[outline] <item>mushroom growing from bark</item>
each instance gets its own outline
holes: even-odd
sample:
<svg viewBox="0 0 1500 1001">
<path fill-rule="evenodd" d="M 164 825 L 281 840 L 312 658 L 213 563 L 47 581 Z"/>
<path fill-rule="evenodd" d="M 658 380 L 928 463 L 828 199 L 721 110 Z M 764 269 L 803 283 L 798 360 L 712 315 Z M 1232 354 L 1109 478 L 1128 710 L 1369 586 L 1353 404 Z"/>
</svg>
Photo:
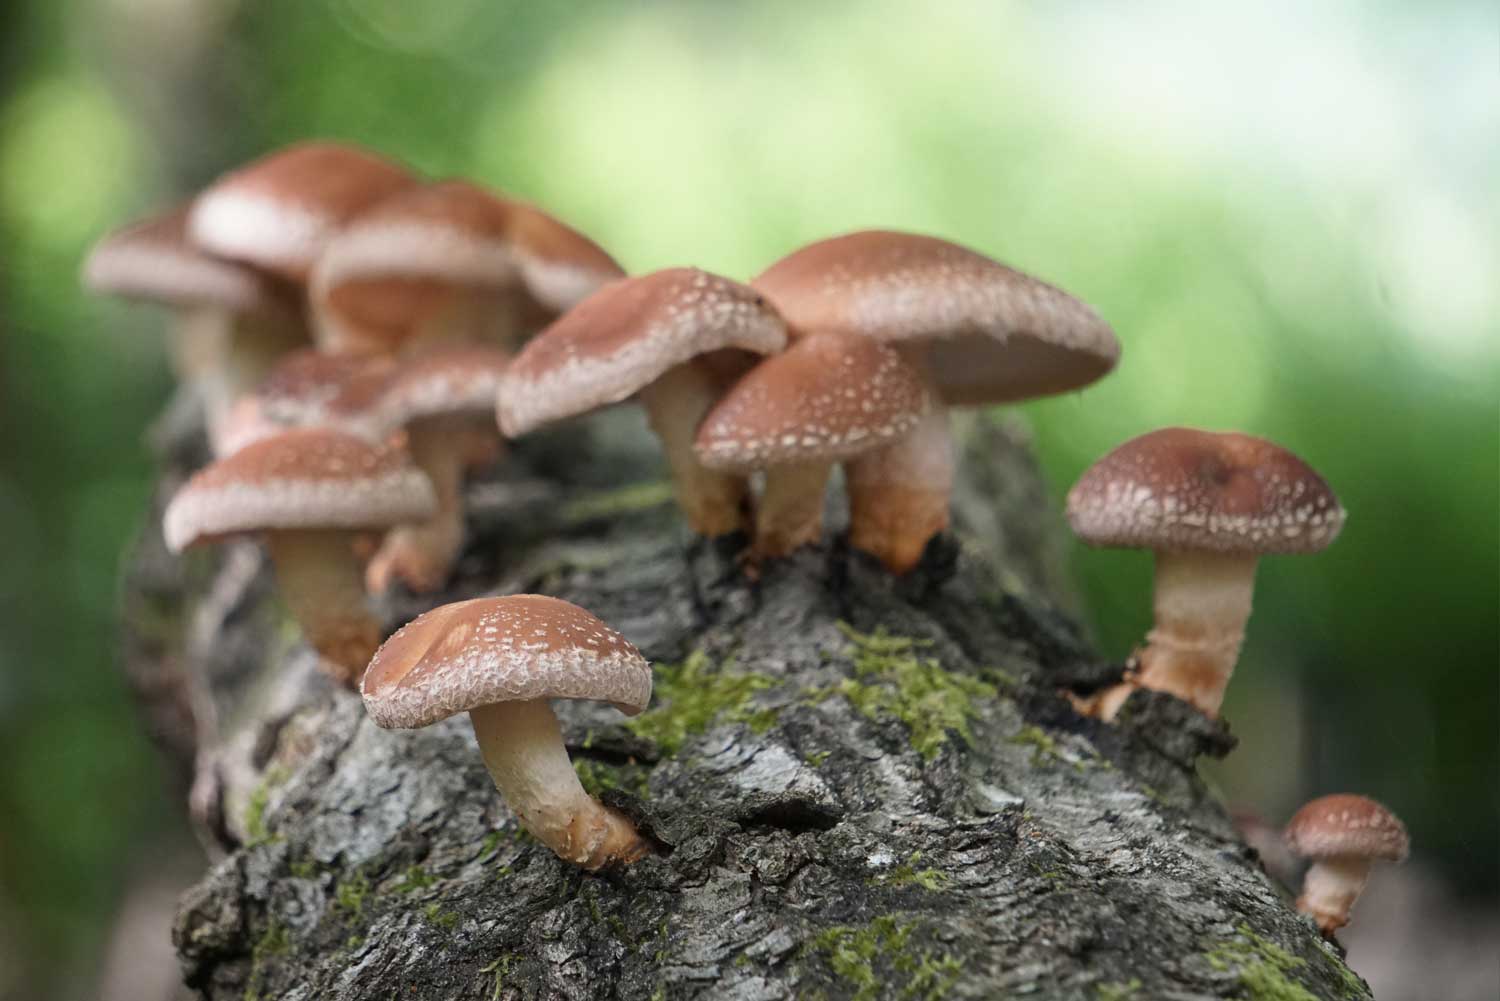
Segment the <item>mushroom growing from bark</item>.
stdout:
<svg viewBox="0 0 1500 1001">
<path fill-rule="evenodd" d="M 164 538 L 172 551 L 247 534 L 263 534 L 275 566 L 280 594 L 312 647 L 322 656 L 325 668 L 342 683 L 352 685 L 382 639 L 382 626 L 366 607 L 361 564 L 354 547 L 356 533 L 429 518 L 435 507 L 432 486 L 402 453 L 340 431 L 313 428 L 292 430 L 252 444 L 196 473 L 174 496 L 164 514 Z"/>
<path fill-rule="evenodd" d="M 1373 861 L 1402 862 L 1409 852 L 1409 839 L 1403 823 L 1386 807 L 1363 796 L 1348 794 L 1324 796 L 1303 806 L 1287 825 L 1284 837 L 1292 852 L 1312 862 L 1304 878 L 1303 890 L 1297 901 L 1297 910 L 1311 916 L 1327 938 L 1349 922 L 1349 914 L 1366 884 Z"/>
<path fill-rule="evenodd" d="M 408 452 L 433 485 L 438 505 L 431 518 L 391 529 L 366 569 L 366 585 L 372 593 L 384 592 L 396 578 L 416 592 L 429 592 L 441 587 L 461 549 L 464 529 L 463 486 L 465 468 L 487 464 L 499 456 L 503 444 L 494 419 L 494 404 L 510 355 L 498 348 L 474 344 L 439 344 L 422 353 L 400 360 L 374 405 L 376 427 L 388 432 L 406 429 Z"/>
<path fill-rule="evenodd" d="M 315 261 L 333 235 L 356 214 L 417 180 L 403 167 L 357 147 L 329 142 L 308 142 L 289 146 L 222 176 L 196 199 L 188 222 L 192 240 L 216 255 L 250 263 L 303 285 Z"/>
<path fill-rule="evenodd" d="M 850 544 L 877 557 L 893 572 L 901 573 L 915 565 L 928 541 L 947 526 L 953 474 L 953 448 L 946 407 L 1000 404 L 1080 389 L 1108 373 L 1118 361 L 1119 345 L 1109 326 L 1087 304 L 1048 284 L 959 245 L 932 237 L 888 231 L 861 231 L 812 243 L 780 259 L 750 283 L 781 311 L 794 337 L 828 332 L 862 335 L 896 348 L 927 383 L 934 408 L 911 435 L 845 464 L 851 512 Z"/>
<path fill-rule="evenodd" d="M 506 802 L 529 832 L 564 860 L 591 870 L 636 861 L 650 852 L 650 845 L 625 815 L 589 797 L 574 772 L 550 699 L 582 699 L 609 702 L 630 716 L 647 707 L 652 685 L 650 665 L 622 635 L 585 610 L 560 599 L 536 595 L 477 599 L 446 605 L 425 613 L 396 632 L 378 651 L 364 676 L 362 691 L 369 716 L 384 728 L 421 728 L 467 710 L 486 766 Z"/>
<path fill-rule="evenodd" d="M 187 239 L 187 205 L 126 227 L 105 236 L 90 252 L 83 267 L 83 284 L 93 291 L 162 304 L 175 313 L 169 344 L 177 376 L 202 399 L 210 438 L 216 455 L 230 450 L 226 440 L 235 404 L 257 385 L 281 356 L 308 342 L 308 333 L 298 311 L 296 292 L 291 286 L 251 267 L 209 255 Z"/>
<path fill-rule="evenodd" d="M 478 341 L 513 348 L 588 292 L 624 274 L 616 263 L 592 241 L 538 210 L 501 197 L 469 182 L 453 180 L 406 188 L 374 206 L 349 223 L 329 243 L 314 268 L 310 285 L 320 344 L 328 351 L 375 353 L 420 350 L 436 341 Z M 556 251 L 547 260 L 568 271 L 562 282 L 534 263 L 536 242 Z M 577 287 L 558 291 L 565 282 Z"/>
<path fill-rule="evenodd" d="M 1084 709 L 1105 720 L 1112 719 L 1133 689 L 1145 688 L 1169 692 L 1216 718 L 1240 651 L 1251 606 L 1256 567 L 1261 556 L 1276 553 L 1308 553 L 1322 550 L 1337 537 L 1347 515 L 1329 485 L 1300 458 L 1270 441 L 1242 434 L 1169 427 L 1143 435 L 1121 445 L 1088 468 L 1067 496 L 1067 517 L 1079 539 L 1096 546 L 1152 549 L 1155 555 L 1154 626 L 1136 657 L 1138 668 L 1126 681 L 1101 692 Z"/>
<path fill-rule="evenodd" d="M 749 366 L 756 356 L 772 354 L 786 345 L 786 331 L 780 318 L 759 293 L 736 282 L 697 269 L 676 268 L 614 282 L 594 293 L 531 341 L 512 362 L 499 394 L 498 417 L 501 429 L 511 439 L 541 426 L 638 395 L 669 462 L 677 499 L 693 531 L 711 537 L 743 529 L 747 485 L 742 477 L 708 470 L 694 456 L 693 441 L 700 420 L 718 400 L 731 378 Z"/>
<path fill-rule="evenodd" d="M 834 464 L 879 450 L 913 431 L 928 413 L 932 402 L 919 375 L 893 350 L 861 335 L 823 332 L 800 339 L 784 352 L 765 359 L 736 383 L 700 423 L 694 451 L 707 469 L 743 475 L 764 469 L 767 478 L 757 508 L 753 554 L 756 558 L 781 557 L 819 539 L 826 484 Z"/>
</svg>

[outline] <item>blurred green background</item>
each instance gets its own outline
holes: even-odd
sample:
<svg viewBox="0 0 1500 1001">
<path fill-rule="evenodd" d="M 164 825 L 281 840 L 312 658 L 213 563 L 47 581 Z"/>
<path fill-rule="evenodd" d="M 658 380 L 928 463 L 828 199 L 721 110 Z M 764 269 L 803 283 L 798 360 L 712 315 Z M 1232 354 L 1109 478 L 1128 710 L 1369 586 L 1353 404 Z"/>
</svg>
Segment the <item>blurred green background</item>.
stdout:
<svg viewBox="0 0 1500 1001">
<path fill-rule="evenodd" d="M 1169 422 L 1250 431 L 1289 445 L 1328 477 L 1352 514 L 1342 539 L 1324 555 L 1266 560 L 1246 649 L 1225 709 L 1244 745 L 1213 777 L 1227 798 L 1278 822 L 1310 795 L 1348 790 L 1381 797 L 1409 822 L 1419 857 L 1472 905 L 1492 909 L 1497 892 L 1497 711 L 1500 707 L 1500 113 L 1495 13 L 1489 2 L 1149 3 L 858 2 L 680 3 L 351 0 L 8 0 L 0 37 L 0 778 L 0 997 L 87 996 L 126 884 L 167 852 L 193 852 L 118 672 L 112 635 L 118 560 L 144 508 L 152 469 L 140 435 L 170 391 L 157 314 L 81 296 L 77 263 L 95 236 L 200 185 L 228 166 L 299 137 L 360 141 L 436 175 L 465 174 L 540 203 L 595 237 L 632 270 L 691 263 L 743 278 L 804 241 L 864 226 L 918 229 L 965 243 L 1079 293 L 1112 322 L 1126 348 L 1118 373 L 1089 392 L 1025 407 L 1058 499 L 1086 464 L 1123 439 Z M 1148 627 L 1150 559 L 1142 554 L 1077 552 L 1079 594 L 1105 653 L 1122 657 Z"/>
</svg>

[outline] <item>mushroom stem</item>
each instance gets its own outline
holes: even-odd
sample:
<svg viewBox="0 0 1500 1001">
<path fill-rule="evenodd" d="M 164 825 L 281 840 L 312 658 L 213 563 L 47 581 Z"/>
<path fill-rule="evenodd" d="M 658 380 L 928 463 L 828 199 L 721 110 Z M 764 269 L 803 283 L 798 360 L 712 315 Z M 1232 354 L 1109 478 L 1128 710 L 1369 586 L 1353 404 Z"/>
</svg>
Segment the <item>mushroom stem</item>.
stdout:
<svg viewBox="0 0 1500 1001">
<path fill-rule="evenodd" d="M 407 426 L 409 452 L 415 465 L 429 477 L 437 498 L 437 510 L 430 519 L 419 524 L 401 525 L 390 530 L 366 569 L 365 580 L 369 593 L 382 594 L 396 578 L 416 593 L 431 593 L 442 586 L 461 550 L 464 536 L 463 487 L 465 465 L 474 451 L 472 422 L 461 416 L 451 415 L 416 420 Z"/>
<path fill-rule="evenodd" d="M 698 427 L 704 416 L 722 395 L 723 385 L 704 365 L 693 360 L 672 368 L 638 393 L 651 426 L 661 441 L 669 464 L 676 498 L 693 532 L 710 537 L 728 534 L 745 528 L 747 483 L 744 477 L 709 470 L 700 463 L 693 448 Z"/>
<path fill-rule="evenodd" d="M 1337 856 L 1314 861 L 1304 877 L 1303 889 L 1295 904 L 1298 911 L 1312 916 L 1326 938 L 1348 923 L 1350 912 L 1366 884 L 1371 866 L 1370 860 L 1349 856 Z"/>
<path fill-rule="evenodd" d="M 359 561 L 353 550 L 354 532 L 342 530 L 280 530 L 267 533 L 267 541 L 283 601 L 300 626 L 309 644 L 321 655 L 324 670 L 345 686 L 356 687 L 360 676 L 382 641 L 382 628 L 366 606 Z"/>
<path fill-rule="evenodd" d="M 1112 720 L 1131 691 L 1137 688 L 1165 691 L 1185 700 L 1211 718 L 1217 716 L 1243 642 L 1245 626 L 1250 615 L 1257 558 L 1253 555 L 1156 551 L 1154 625 L 1138 655 L 1139 670 L 1135 677 L 1100 694 L 1096 713 L 1101 719 Z"/>
<path fill-rule="evenodd" d="M 818 540 L 821 530 L 827 480 L 832 469 L 832 462 L 810 461 L 777 465 L 766 469 L 764 489 L 757 508 L 754 549 L 755 558 L 770 558 L 787 556 L 802 546 L 814 543 Z"/>
<path fill-rule="evenodd" d="M 953 444 L 947 411 L 934 395 L 934 407 L 909 434 L 892 444 L 860 456 L 845 464 L 845 479 L 850 508 L 850 540 L 852 547 L 876 556 L 892 574 L 905 573 L 918 563 L 928 542 L 947 527 L 954 472 Z"/>
<path fill-rule="evenodd" d="M 557 720 L 547 700 L 536 700 L 480 705 L 469 712 L 483 758 L 495 784 L 523 827 L 562 859 L 593 871 L 615 863 L 633 863 L 651 852 L 650 845 L 625 815 L 594 800 L 582 787 L 570 761 Z"/>
<path fill-rule="evenodd" d="M 236 404 L 255 390 L 283 355 L 307 344 L 307 336 L 299 321 L 281 311 L 235 312 L 214 306 L 187 311 L 178 322 L 173 339 L 173 364 L 180 376 L 192 381 L 202 395 L 209 435 L 216 455 L 228 454 L 227 440 L 232 436 Z"/>
</svg>

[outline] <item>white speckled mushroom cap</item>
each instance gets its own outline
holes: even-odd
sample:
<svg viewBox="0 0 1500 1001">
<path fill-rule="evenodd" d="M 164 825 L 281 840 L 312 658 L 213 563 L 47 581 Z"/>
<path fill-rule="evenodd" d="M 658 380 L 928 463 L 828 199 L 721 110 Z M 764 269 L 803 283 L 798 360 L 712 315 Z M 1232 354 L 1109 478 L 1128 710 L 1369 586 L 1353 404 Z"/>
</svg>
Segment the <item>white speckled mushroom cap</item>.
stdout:
<svg viewBox="0 0 1500 1001">
<path fill-rule="evenodd" d="M 1337 537 L 1347 515 L 1330 487 L 1314 470 L 1294 454 L 1267 440 L 1237 433 L 1221 433 L 1185 428 L 1167 428 L 1145 434 L 1120 445 L 1086 470 L 1067 496 L 1067 515 L 1074 532 L 1085 542 L 1101 546 L 1242 554 L 1315 552 L 1324 548 Z"/>
<path fill-rule="evenodd" d="M 194 241 L 216 254 L 252 263 L 301 282 L 331 237 L 348 220 L 367 207 L 415 182 L 414 176 L 404 168 L 367 151 L 350 146 L 327 142 L 311 142 L 289 146 L 223 176 L 198 197 L 190 215 L 189 230 Z"/>
<path fill-rule="evenodd" d="M 382 426 L 389 431 L 427 417 L 465 414 L 491 416 L 503 376 L 510 361 L 509 352 L 487 345 L 451 343 L 435 345 L 417 354 L 403 357 L 381 393 L 376 408 Z"/>
<path fill-rule="evenodd" d="M 1409 848 L 1408 834 L 1402 822 L 1386 806 L 1362 796 L 1350 794 L 1335 794 L 1310 801 L 1296 813 L 1286 827 L 1284 837 L 1289 848 L 1299 856 L 1313 860 L 1343 856 L 1399 862 L 1406 858 Z"/>
<path fill-rule="evenodd" d="M 427 519 L 436 510 L 436 499 L 431 484 L 403 453 L 348 433 L 322 428 L 293 429 L 255 442 L 199 471 L 175 494 L 164 515 L 164 538 L 174 553 L 196 543 L 210 542 L 230 535 L 267 530 L 376 528 Z"/>
<path fill-rule="evenodd" d="M 928 375 L 949 406 L 995 404 L 1078 389 L 1107 374 L 1118 361 L 1120 346 L 1111 329 L 1089 305 L 1053 286 L 949 241 L 921 235 L 875 230 L 857 232 L 812 243 L 777 261 L 750 283 L 773 301 L 794 330 L 802 334 L 825 331 L 855 333 L 920 353 Z"/>
<path fill-rule="evenodd" d="M 239 312 L 287 309 L 287 298 L 269 278 L 245 265 L 212 256 L 190 242 L 186 232 L 188 207 L 183 206 L 166 213 L 128 226 L 106 235 L 91 250 L 83 265 L 83 284 L 92 291 L 172 306 L 212 305 Z"/>
<path fill-rule="evenodd" d="M 712 470 L 746 472 L 799 461 L 838 461 L 887 444 L 914 428 L 931 403 L 920 376 L 892 349 L 866 337 L 847 333 L 819 333 L 800 339 L 784 352 L 764 360 L 739 380 L 701 421 L 694 448 L 699 461 Z"/>
<path fill-rule="evenodd" d="M 328 354 L 309 348 L 290 352 L 282 358 L 256 388 L 254 398 L 265 418 L 274 423 L 289 426 L 317 424 L 367 435 L 382 433 L 373 412 L 397 365 L 389 357 Z"/>
<path fill-rule="evenodd" d="M 418 728 L 483 705 L 509 701 L 564 698 L 606 701 L 632 715 L 647 707 L 652 687 L 651 667 L 635 647 L 613 628 L 582 608 L 562 600 L 537 594 L 477 599 L 442 606 L 418 617 L 391 636 L 376 654 L 363 678 L 362 691 L 367 710 L 376 724 L 386 728 Z"/>
<path fill-rule="evenodd" d="M 512 362 L 502 384 L 497 408 L 500 427 L 511 438 L 540 426 L 627 399 L 673 367 L 712 352 L 733 349 L 764 355 L 780 350 L 787 343 L 783 321 L 758 293 L 746 286 L 697 269 L 677 268 L 613 282 L 587 298 L 528 343 Z"/>
</svg>

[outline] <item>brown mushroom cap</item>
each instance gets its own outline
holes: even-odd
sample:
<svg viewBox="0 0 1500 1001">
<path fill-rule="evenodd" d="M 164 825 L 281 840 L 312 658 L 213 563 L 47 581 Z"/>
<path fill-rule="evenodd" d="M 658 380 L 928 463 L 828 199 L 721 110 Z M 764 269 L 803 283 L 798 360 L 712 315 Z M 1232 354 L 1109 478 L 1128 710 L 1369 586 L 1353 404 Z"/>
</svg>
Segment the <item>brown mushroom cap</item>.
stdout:
<svg viewBox="0 0 1500 1001">
<path fill-rule="evenodd" d="M 249 262 L 301 281 L 333 234 L 344 222 L 373 204 L 416 181 L 412 174 L 403 167 L 362 149 L 329 142 L 310 142 L 289 146 L 223 176 L 197 198 L 188 223 L 192 239 L 215 254 Z"/>
<path fill-rule="evenodd" d="M 412 421 L 441 415 L 482 413 L 488 415 L 493 411 L 502 378 L 510 361 L 509 353 L 498 348 L 474 344 L 440 344 L 404 359 L 388 379 L 375 408 L 383 427 L 393 430 Z M 498 433 L 491 422 L 491 431 Z"/>
<path fill-rule="evenodd" d="M 172 306 L 214 305 L 241 313 L 288 306 L 285 295 L 269 277 L 241 264 L 211 256 L 188 240 L 187 225 L 189 206 L 185 205 L 114 231 L 94 245 L 83 265 L 84 286 L 97 292 Z"/>
<path fill-rule="evenodd" d="M 624 277 L 625 272 L 609 254 L 586 236 L 530 204 L 512 201 L 508 236 L 525 285 L 533 298 L 553 313 L 561 313 L 573 307 L 607 283 Z"/>
<path fill-rule="evenodd" d="M 263 414 L 273 422 L 290 425 L 331 423 L 347 430 L 370 430 L 363 426 L 396 368 L 390 358 L 328 354 L 312 349 L 303 349 L 287 354 L 259 385 L 254 394 Z"/>
<path fill-rule="evenodd" d="M 1168 427 L 1123 443 L 1091 466 L 1068 493 L 1067 515 L 1075 534 L 1093 545 L 1175 551 L 1200 550 L 1219 553 L 1304 553 L 1322 550 L 1336 538 L 1347 515 L 1329 485 L 1299 457 L 1271 442 L 1247 435 Z"/>
<path fill-rule="evenodd" d="M 1299 856 L 1315 860 L 1333 857 L 1353 857 L 1398 862 L 1406 858 L 1409 848 L 1408 834 L 1402 822 L 1386 806 L 1362 796 L 1350 794 L 1336 794 L 1314 800 L 1303 806 L 1288 823 L 1284 835 L 1288 847 Z"/>
<path fill-rule="evenodd" d="M 787 340 L 783 323 L 758 292 L 738 283 L 694 268 L 675 268 L 614 282 L 594 293 L 533 339 L 512 361 L 501 390 L 498 409 L 500 423 L 507 436 L 515 437 L 539 426 L 627 399 L 674 367 L 711 352 L 733 348 L 765 355 L 780 350 Z"/>
<path fill-rule="evenodd" d="M 820 333 L 800 339 L 782 353 L 763 360 L 733 386 L 701 422 L 694 450 L 704 466 L 716 470 L 746 472 L 786 463 L 842 460 L 883 445 L 912 430 L 931 405 L 921 377 L 892 349 L 863 336 L 846 333 Z"/>
<path fill-rule="evenodd" d="M 399 452 L 347 433 L 321 428 L 294 429 L 249 445 L 195 474 L 176 494 L 164 514 L 164 538 L 173 551 L 239 533 L 279 529 L 372 528 L 425 519 L 433 513 L 436 502 L 430 482 Z"/>
<path fill-rule="evenodd" d="M 564 698 L 610 701 L 627 714 L 639 713 L 649 702 L 652 681 L 650 665 L 621 634 L 590 613 L 566 601 L 536 594 L 476 599 L 443 606 L 418 617 L 391 636 L 376 654 L 364 676 L 362 690 L 367 710 L 377 725 L 388 728 L 418 728 L 483 705 L 512 701 Z"/>
<path fill-rule="evenodd" d="M 1118 361 L 1120 346 L 1109 326 L 1088 305 L 1061 290 L 964 247 L 934 237 L 879 230 L 857 232 L 812 243 L 779 260 L 750 283 L 767 295 L 798 333 L 829 332 L 854 333 L 906 348 L 921 346 L 926 373 L 950 406 L 1000 403 L 1078 389 L 1107 374 Z"/>
</svg>

